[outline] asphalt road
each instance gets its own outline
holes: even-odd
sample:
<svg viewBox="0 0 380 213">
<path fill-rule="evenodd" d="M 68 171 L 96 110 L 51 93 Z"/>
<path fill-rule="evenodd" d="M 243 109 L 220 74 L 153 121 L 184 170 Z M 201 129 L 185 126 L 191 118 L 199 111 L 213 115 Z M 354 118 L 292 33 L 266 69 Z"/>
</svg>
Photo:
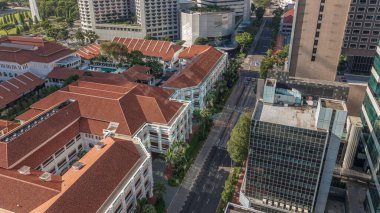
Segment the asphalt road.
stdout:
<svg viewBox="0 0 380 213">
<path fill-rule="evenodd" d="M 272 34 L 272 30 L 270 27 L 272 18 L 267 18 L 267 20 L 257 45 L 253 53 L 253 55 L 265 55 L 269 47 Z"/>
<path fill-rule="evenodd" d="M 234 94 L 231 94 L 230 98 L 223 112 L 219 116 L 218 120 L 226 122 L 219 132 L 218 136 L 213 140 L 218 141 L 213 147 L 200 173 L 192 190 L 189 195 L 181 212 L 184 213 L 208 213 L 216 211 L 224 186 L 225 181 L 228 177 L 232 163 L 230 158 L 226 149 L 230 134 L 231 131 L 237 122 L 241 114 L 245 111 L 252 110 L 255 101 L 254 88 L 255 81 L 247 82 L 246 77 L 240 77 L 237 87 Z"/>
</svg>

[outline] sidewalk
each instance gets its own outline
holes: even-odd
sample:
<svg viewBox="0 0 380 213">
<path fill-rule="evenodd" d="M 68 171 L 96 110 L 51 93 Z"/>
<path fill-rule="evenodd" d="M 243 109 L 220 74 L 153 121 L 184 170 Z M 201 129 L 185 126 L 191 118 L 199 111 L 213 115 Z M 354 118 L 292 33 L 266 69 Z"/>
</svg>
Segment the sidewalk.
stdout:
<svg viewBox="0 0 380 213">
<path fill-rule="evenodd" d="M 216 119 L 214 121 L 214 125 L 211 130 L 200 152 L 197 156 L 194 162 L 187 173 L 172 201 L 168 206 L 167 213 L 177 213 L 181 212 L 182 208 L 186 201 L 202 168 L 213 146 L 217 143 L 223 128 L 224 128 L 223 121 Z M 235 104 L 237 99 L 236 95 L 243 89 L 239 86 L 235 86 L 226 104 L 226 106 Z M 222 113 L 233 113 L 227 109 L 223 109 Z M 224 118 L 229 116 L 223 116 L 220 118 Z"/>
</svg>

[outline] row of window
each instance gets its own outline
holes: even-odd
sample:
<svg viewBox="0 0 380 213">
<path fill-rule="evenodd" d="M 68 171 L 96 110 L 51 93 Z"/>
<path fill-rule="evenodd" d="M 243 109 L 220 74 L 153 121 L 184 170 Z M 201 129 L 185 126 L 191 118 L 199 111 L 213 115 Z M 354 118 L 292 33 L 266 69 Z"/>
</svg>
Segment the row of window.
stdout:
<svg viewBox="0 0 380 213">
<path fill-rule="evenodd" d="M 349 43 L 345 42 L 343 45 L 343 48 L 359 49 L 362 49 L 375 50 L 377 46 L 375 45 L 360 44 L 359 42 L 359 44 L 355 43 Z"/>
</svg>

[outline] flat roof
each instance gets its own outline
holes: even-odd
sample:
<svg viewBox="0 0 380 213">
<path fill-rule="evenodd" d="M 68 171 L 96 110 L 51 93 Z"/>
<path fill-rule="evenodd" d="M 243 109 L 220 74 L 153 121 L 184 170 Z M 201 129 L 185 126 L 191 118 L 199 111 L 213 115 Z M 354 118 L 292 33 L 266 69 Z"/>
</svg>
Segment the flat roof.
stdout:
<svg viewBox="0 0 380 213">
<path fill-rule="evenodd" d="M 321 103 L 323 107 L 327 108 L 331 108 L 337 110 L 345 110 L 345 108 L 342 101 L 333 100 L 327 99 L 321 99 Z"/>
<path fill-rule="evenodd" d="M 261 102 L 258 102 L 257 109 L 253 119 L 265 122 L 295 127 L 307 129 L 316 130 L 315 121 L 316 108 L 308 106 L 299 107 L 289 106 L 288 107 L 280 105 L 273 105 L 265 104 Z"/>
</svg>

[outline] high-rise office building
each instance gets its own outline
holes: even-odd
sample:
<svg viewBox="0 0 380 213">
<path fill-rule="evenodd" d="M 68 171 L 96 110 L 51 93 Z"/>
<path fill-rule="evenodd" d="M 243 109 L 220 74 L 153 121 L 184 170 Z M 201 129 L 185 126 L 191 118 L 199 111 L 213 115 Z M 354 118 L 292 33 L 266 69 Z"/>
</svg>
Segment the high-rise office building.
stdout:
<svg viewBox="0 0 380 213">
<path fill-rule="evenodd" d="M 311 0 L 298 0 L 295 9 L 295 13 L 292 36 L 291 46 L 289 56 L 289 64 L 288 68 L 291 76 L 314 79 L 335 81 L 337 67 L 341 50 L 350 2 L 347 0 L 341 1 Z"/>
<path fill-rule="evenodd" d="M 367 163 L 365 165 L 365 170 L 368 170 L 372 177 L 372 180 L 369 186 L 364 204 L 366 211 L 372 213 L 379 212 L 380 206 L 380 189 L 379 185 L 380 163 L 380 142 L 379 144 L 380 136 L 380 106 L 379 102 L 380 88 L 380 42 L 378 45 L 373 67 L 371 70 L 371 76 L 369 80 L 365 98 L 363 103 L 362 110 L 360 115 L 363 125 L 362 144 L 364 148 L 367 159 Z"/>
<path fill-rule="evenodd" d="M 197 0 L 197 5 L 201 7 L 204 6 L 216 6 L 229 8 L 235 12 L 236 19 L 236 23 L 240 23 L 240 21 L 249 21 L 251 12 L 250 5 L 250 0 L 233 0 L 235 1 L 227 0 Z"/>
<path fill-rule="evenodd" d="M 352 0 L 349 11 L 344 40 L 343 42 L 342 53 L 347 56 L 347 71 L 353 73 L 370 73 L 373 61 L 376 51 L 376 45 L 380 35 L 380 0 Z"/>
<path fill-rule="evenodd" d="M 240 196 L 240 201 L 242 205 L 261 211 L 269 213 L 289 212 L 312 213 L 323 213 L 325 209 L 337 156 L 347 116 L 347 109 L 344 101 L 321 98 L 309 99 L 305 102 L 302 94 L 294 89 L 285 87 L 273 79 L 267 79 L 265 84 L 263 101 L 258 103 L 252 118 L 249 153 L 246 172 Z"/>
<path fill-rule="evenodd" d="M 178 24 L 178 0 L 164 0 L 160 1 L 150 0 L 117 0 L 113 1 L 103 0 L 79 0 L 79 6 L 82 29 L 95 31 L 99 36 L 101 40 L 111 40 L 115 37 L 143 38 L 147 35 L 159 38 L 168 37 L 174 39 L 178 39 L 179 35 Z"/>
</svg>

